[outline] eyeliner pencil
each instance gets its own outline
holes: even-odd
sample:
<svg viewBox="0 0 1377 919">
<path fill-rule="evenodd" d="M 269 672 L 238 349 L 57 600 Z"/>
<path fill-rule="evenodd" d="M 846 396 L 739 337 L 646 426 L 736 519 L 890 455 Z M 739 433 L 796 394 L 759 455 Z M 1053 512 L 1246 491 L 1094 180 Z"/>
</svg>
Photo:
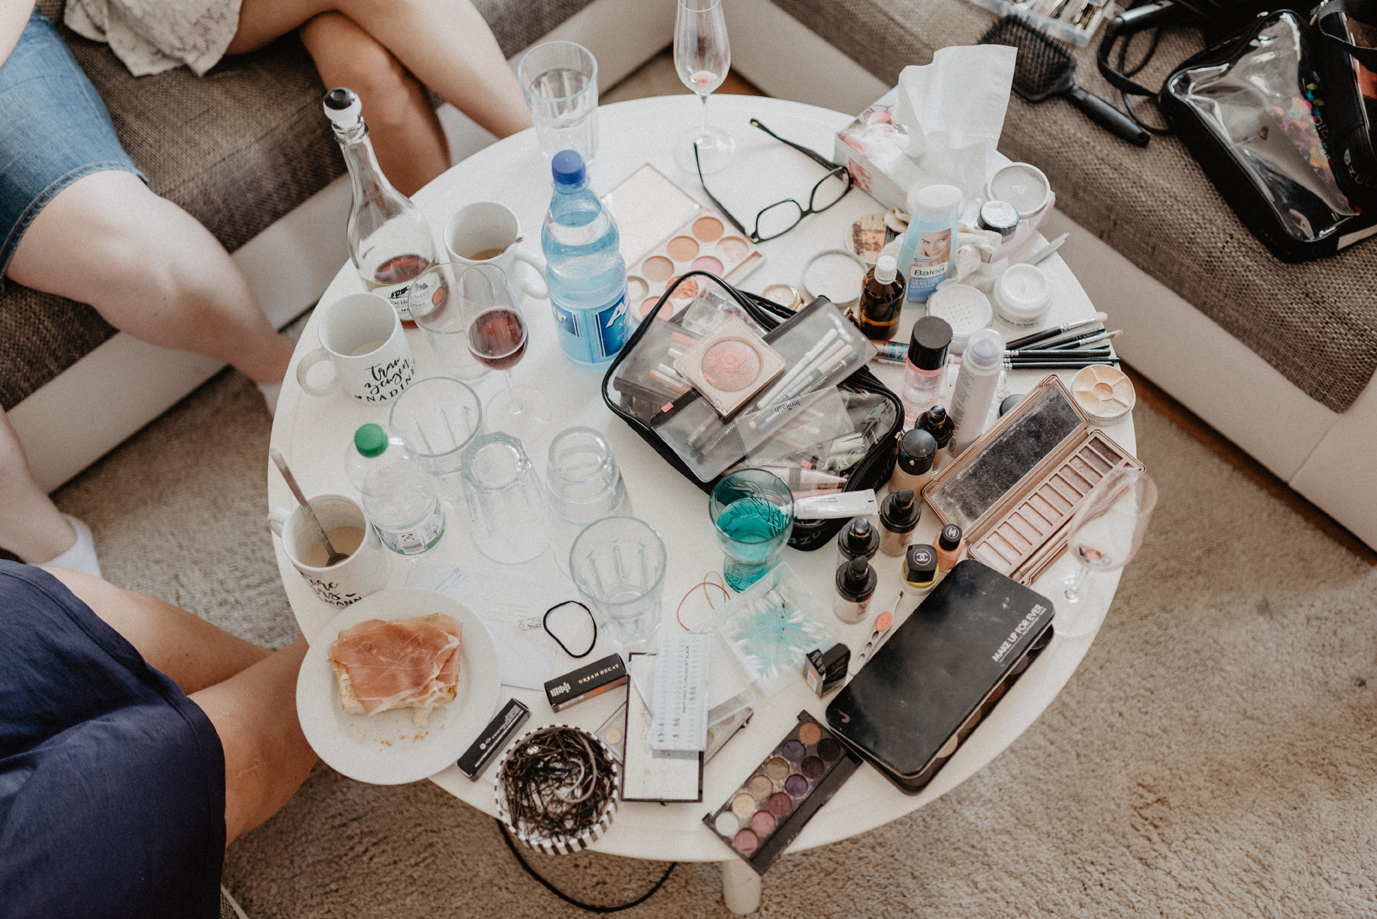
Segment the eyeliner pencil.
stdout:
<svg viewBox="0 0 1377 919">
<path fill-rule="evenodd" d="M 1067 369 L 1109 364 L 1116 365 L 1120 362 L 1118 358 L 1109 358 L 1094 360 L 1039 361 L 1017 362 L 1005 362 L 1006 369 L 1020 370 L 1025 369 Z"/>
<path fill-rule="evenodd" d="M 1091 324 L 1104 322 L 1108 315 L 1102 312 L 1097 312 L 1093 318 L 1065 324 L 1062 326 L 1027 335 L 1007 343 L 1006 347 L 1010 349 L 1016 349 L 1051 339 L 1074 329 L 1078 329 Z"/>
</svg>

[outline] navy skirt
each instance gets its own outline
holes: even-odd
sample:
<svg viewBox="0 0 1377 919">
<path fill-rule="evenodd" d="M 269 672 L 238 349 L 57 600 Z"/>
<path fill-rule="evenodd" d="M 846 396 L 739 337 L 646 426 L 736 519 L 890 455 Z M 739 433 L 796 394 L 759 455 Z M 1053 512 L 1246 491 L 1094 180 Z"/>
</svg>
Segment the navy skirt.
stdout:
<svg viewBox="0 0 1377 919">
<path fill-rule="evenodd" d="M 226 832 L 224 754 L 219 738 L 207 716 L 167 677 L 146 664 L 134 648 L 55 578 L 40 569 L 0 560 L 0 913 L 9 918 L 98 917 L 217 917 Z"/>
</svg>

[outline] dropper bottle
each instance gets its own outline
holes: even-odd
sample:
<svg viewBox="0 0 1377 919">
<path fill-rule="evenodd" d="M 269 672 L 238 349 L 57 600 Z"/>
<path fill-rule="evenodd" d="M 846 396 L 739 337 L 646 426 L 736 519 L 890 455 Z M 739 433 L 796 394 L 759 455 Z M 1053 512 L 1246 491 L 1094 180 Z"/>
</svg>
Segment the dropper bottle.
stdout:
<svg viewBox="0 0 1377 919">
<path fill-rule="evenodd" d="M 893 335 L 900 321 L 904 305 L 905 283 L 897 275 L 897 266 L 894 257 L 882 254 L 878 259 L 875 267 L 868 272 L 864 281 L 859 302 L 860 326 L 865 338 L 875 341 L 888 341 Z"/>
</svg>

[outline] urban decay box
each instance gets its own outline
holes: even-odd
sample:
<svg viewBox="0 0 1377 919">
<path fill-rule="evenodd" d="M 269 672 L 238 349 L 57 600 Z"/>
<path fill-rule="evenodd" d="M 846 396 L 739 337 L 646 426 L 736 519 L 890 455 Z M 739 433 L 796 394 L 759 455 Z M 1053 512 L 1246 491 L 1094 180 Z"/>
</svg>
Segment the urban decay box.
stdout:
<svg viewBox="0 0 1377 919">
<path fill-rule="evenodd" d="M 924 788 L 1052 638 L 1052 601 L 977 561 L 967 559 L 958 563 L 841 691 L 826 709 L 827 723 L 837 737 L 878 768 L 881 773 L 902 790 L 914 795 Z"/>
</svg>

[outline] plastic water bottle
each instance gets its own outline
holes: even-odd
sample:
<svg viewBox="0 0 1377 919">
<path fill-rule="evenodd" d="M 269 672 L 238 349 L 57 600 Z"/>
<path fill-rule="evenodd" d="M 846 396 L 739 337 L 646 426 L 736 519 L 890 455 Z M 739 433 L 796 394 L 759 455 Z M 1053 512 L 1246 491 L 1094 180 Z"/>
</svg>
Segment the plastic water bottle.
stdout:
<svg viewBox="0 0 1377 919">
<path fill-rule="evenodd" d="M 567 357 L 576 362 L 594 365 L 611 361 L 621 349 L 627 336 L 626 267 L 619 249 L 619 234 L 613 217 L 588 186 L 585 164 L 577 152 L 565 149 L 552 158 L 554 194 L 541 233 L 542 250 L 547 263 L 546 278 L 561 345 Z"/>
<path fill-rule="evenodd" d="M 432 477 L 411 452 L 402 438 L 388 435 L 380 425 L 371 422 L 360 427 L 346 453 L 346 474 L 362 494 L 364 512 L 384 545 L 400 555 L 419 555 L 434 547 L 445 531 L 445 518 Z"/>
</svg>

